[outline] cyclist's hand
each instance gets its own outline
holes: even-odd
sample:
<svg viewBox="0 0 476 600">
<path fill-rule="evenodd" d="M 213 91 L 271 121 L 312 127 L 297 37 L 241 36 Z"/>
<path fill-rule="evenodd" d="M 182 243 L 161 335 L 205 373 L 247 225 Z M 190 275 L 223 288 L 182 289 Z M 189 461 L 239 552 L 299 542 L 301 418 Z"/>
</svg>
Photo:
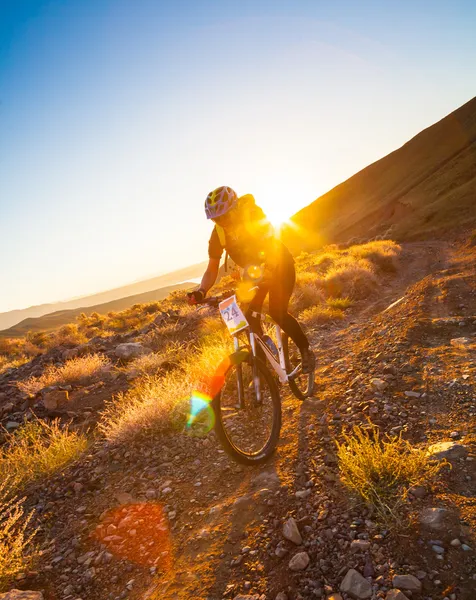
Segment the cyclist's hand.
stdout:
<svg viewBox="0 0 476 600">
<path fill-rule="evenodd" d="M 190 305 L 195 305 L 198 303 L 202 302 L 205 296 L 205 293 L 201 290 L 194 290 L 196 291 L 189 292 L 187 293 L 188 303 Z"/>
</svg>

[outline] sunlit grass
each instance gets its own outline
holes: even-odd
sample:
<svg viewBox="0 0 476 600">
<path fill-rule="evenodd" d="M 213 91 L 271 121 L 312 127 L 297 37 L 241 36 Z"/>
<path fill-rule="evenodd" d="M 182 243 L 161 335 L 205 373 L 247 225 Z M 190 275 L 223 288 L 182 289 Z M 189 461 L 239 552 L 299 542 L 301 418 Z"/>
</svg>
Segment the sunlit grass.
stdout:
<svg viewBox="0 0 476 600">
<path fill-rule="evenodd" d="M 309 326 L 313 326 L 332 321 L 341 319 L 345 316 L 341 309 L 318 305 L 304 310 L 299 315 L 300 319 Z"/>
<path fill-rule="evenodd" d="M 108 358 L 101 354 L 92 354 L 81 357 L 78 357 L 68 360 L 62 366 L 48 365 L 42 375 L 38 377 L 31 377 L 24 381 L 18 382 L 18 388 L 22 391 L 29 394 L 35 394 L 42 389 L 49 386 L 70 384 L 79 382 L 86 383 L 93 379 L 105 374 L 111 368 L 111 364 Z"/>
<path fill-rule="evenodd" d="M 0 481 L 0 591 L 6 591 L 19 574 L 31 568 L 38 553 L 31 542 L 38 531 L 31 527 L 32 513 L 26 514 L 23 504 L 25 499 L 20 499 L 15 496 L 15 489 L 9 476 Z"/>
<path fill-rule="evenodd" d="M 21 487 L 43 476 L 49 475 L 62 468 L 77 457 L 86 449 L 87 441 L 85 437 L 64 427 L 60 426 L 59 422 L 47 423 L 41 420 L 26 423 L 8 436 L 8 440 L 0 449 L 0 481 L 10 478 L 12 488 Z"/>
<path fill-rule="evenodd" d="M 397 523 L 401 517 L 401 509 L 405 505 L 409 488 L 416 485 L 427 485 L 433 482 L 444 463 L 437 463 L 429 459 L 425 448 L 418 448 L 400 437 L 381 436 L 377 427 L 373 425 L 369 430 L 355 425 L 352 434 L 345 434 L 341 443 L 337 442 L 338 460 L 342 483 L 374 511 L 380 520 L 387 523 Z"/>
<path fill-rule="evenodd" d="M 109 441 L 120 442 L 133 438 L 139 435 L 176 430 L 182 431 L 187 423 L 192 395 L 201 382 L 209 379 L 221 362 L 232 351 L 232 344 L 227 332 L 214 332 L 199 341 L 195 350 L 189 347 L 184 357 L 179 363 L 180 370 L 169 372 L 162 376 L 153 376 L 147 375 L 136 380 L 135 384 L 128 392 L 119 394 L 106 406 L 99 424 L 99 430 Z"/>
</svg>

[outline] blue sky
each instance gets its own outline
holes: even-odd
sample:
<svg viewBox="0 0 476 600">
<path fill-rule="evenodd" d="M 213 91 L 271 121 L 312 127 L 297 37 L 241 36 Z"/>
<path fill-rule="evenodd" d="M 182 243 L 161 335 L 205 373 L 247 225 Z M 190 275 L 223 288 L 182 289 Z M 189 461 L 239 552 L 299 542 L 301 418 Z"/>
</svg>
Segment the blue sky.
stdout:
<svg viewBox="0 0 476 600">
<path fill-rule="evenodd" d="M 203 202 L 209 190 L 223 184 L 233 186 L 239 194 L 250 192 L 272 217 L 288 216 L 360 169 L 389 152 L 475 95 L 476 67 L 476 3 L 468 1 L 315 1 L 66 0 L 58 1 L 0 0 L 0 311 L 92 293 L 205 260 L 210 226 L 203 214 Z"/>
</svg>

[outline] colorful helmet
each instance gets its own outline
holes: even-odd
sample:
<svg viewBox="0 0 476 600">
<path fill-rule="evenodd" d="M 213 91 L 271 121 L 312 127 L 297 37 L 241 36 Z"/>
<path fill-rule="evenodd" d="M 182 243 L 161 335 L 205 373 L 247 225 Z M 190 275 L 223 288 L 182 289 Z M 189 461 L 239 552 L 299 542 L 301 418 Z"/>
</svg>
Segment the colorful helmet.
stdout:
<svg viewBox="0 0 476 600">
<path fill-rule="evenodd" d="M 237 204 L 237 195 L 235 191 L 229 187 L 225 186 L 221 186 L 208 194 L 205 203 L 205 211 L 208 219 L 211 219 L 219 217 L 225 214 Z"/>
</svg>

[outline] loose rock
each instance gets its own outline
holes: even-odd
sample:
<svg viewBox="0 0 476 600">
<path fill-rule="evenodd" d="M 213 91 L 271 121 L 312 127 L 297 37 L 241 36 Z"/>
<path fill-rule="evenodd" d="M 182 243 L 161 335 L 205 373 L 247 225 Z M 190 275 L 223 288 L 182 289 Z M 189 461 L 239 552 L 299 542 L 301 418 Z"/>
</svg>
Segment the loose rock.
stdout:
<svg viewBox="0 0 476 600">
<path fill-rule="evenodd" d="M 300 571 L 306 569 L 310 562 L 310 558 L 307 552 L 300 552 L 293 556 L 289 562 L 289 568 L 293 571 Z"/>
<path fill-rule="evenodd" d="M 395 575 L 392 580 L 393 587 L 414 592 L 420 592 L 422 588 L 421 581 L 412 575 Z"/>
<path fill-rule="evenodd" d="M 297 545 L 302 545 L 302 537 L 299 530 L 295 519 L 291 517 L 284 523 L 283 528 L 283 536 L 290 541 Z"/>
<path fill-rule="evenodd" d="M 356 600 L 368 600 L 372 595 L 372 586 L 359 572 L 353 569 L 349 569 L 340 586 L 341 591 L 347 594 Z"/>
</svg>

